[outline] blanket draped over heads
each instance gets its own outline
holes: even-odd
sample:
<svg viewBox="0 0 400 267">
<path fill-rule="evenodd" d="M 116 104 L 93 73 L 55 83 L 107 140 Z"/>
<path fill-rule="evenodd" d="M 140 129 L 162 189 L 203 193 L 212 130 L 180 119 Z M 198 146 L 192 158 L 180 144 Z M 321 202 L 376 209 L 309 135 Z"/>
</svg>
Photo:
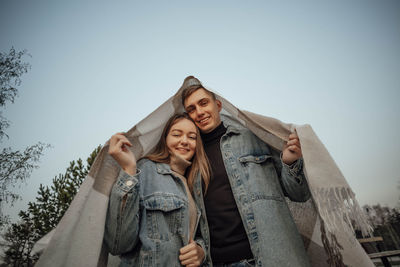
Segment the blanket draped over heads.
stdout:
<svg viewBox="0 0 400 267">
<path fill-rule="evenodd" d="M 301 235 L 312 266 L 374 266 L 356 239 L 354 233 L 355 228 L 360 229 L 365 236 L 371 233 L 371 228 L 366 220 L 353 192 L 341 172 L 325 147 L 309 125 L 296 125 L 283 123 L 279 120 L 238 109 L 220 95 L 215 95 L 222 103 L 222 113 L 245 126 L 261 139 L 275 149 L 282 151 L 284 145 L 290 133 L 295 129 L 300 140 L 304 162 L 304 172 L 312 195 L 311 199 L 304 203 L 296 203 L 286 199 L 293 218 Z M 70 206 L 56 228 L 36 243 L 32 253 L 42 253 L 36 266 L 106 266 L 108 254 L 102 244 L 110 191 L 120 171 L 120 167 L 108 153 L 108 141 L 99 153 L 87 176 Z M 137 159 L 150 153 L 159 140 L 163 129 L 167 121 L 173 114 L 184 111 L 181 99 L 182 90 L 189 85 L 200 83 L 196 78 L 186 80 L 178 92 L 127 132 L 127 137 L 133 145 L 132 150 Z M 109 266 L 114 264 L 109 261 Z"/>
</svg>

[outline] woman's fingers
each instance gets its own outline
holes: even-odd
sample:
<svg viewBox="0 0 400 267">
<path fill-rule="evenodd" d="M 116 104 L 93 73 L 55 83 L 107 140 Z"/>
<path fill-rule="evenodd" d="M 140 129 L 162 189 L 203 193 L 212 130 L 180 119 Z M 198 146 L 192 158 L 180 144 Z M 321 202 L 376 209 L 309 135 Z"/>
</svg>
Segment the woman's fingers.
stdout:
<svg viewBox="0 0 400 267">
<path fill-rule="evenodd" d="M 124 147 L 127 146 L 131 147 L 132 145 L 132 144 L 123 133 L 116 133 L 111 137 L 110 142 L 109 150 L 109 154 L 114 155 L 118 153 L 122 150 L 122 151 L 127 152 L 127 149 Z"/>
<path fill-rule="evenodd" d="M 179 257 L 179 258 L 182 262 L 184 261 L 188 261 L 195 257 L 196 255 L 196 251 L 194 250 L 192 250 L 184 254 L 181 254 Z"/>
<path fill-rule="evenodd" d="M 126 146 L 132 146 L 132 145 L 126 138 L 124 139 L 122 138 L 117 142 L 116 147 L 117 151 L 121 150 L 125 152 L 127 152 Z"/>
<path fill-rule="evenodd" d="M 132 146 L 132 144 L 125 135 L 125 133 L 115 133 L 110 139 L 108 153 L 111 156 L 115 159 L 123 170 L 129 174 L 132 175 L 136 173 L 136 160 L 135 156 L 132 151 L 127 148 Z"/>
<path fill-rule="evenodd" d="M 179 260 L 180 260 L 182 265 L 187 266 L 191 266 L 195 267 L 196 266 L 200 266 L 201 262 L 202 262 L 204 257 L 204 253 L 203 249 L 199 246 L 195 242 L 191 240 L 189 244 L 186 246 L 180 249 L 180 253 Z"/>
</svg>

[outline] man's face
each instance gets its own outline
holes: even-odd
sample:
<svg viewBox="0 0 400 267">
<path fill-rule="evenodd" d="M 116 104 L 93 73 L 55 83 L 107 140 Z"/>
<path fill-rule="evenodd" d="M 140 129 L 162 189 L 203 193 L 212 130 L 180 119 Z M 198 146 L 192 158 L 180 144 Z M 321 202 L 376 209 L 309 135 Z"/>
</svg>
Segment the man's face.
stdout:
<svg viewBox="0 0 400 267">
<path fill-rule="evenodd" d="M 208 133 L 214 130 L 221 122 L 219 111 L 220 113 L 222 105 L 219 100 L 214 100 L 211 95 L 207 93 L 204 89 L 198 89 L 185 99 L 184 104 L 185 109 L 189 116 L 193 120 L 202 133 Z"/>
</svg>

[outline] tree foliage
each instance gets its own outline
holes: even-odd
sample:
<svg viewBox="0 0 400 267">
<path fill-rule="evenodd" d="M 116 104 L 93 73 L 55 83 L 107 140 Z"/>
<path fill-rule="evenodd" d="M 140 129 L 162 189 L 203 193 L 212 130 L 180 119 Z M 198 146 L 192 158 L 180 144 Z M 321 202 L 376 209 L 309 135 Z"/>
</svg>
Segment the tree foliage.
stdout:
<svg viewBox="0 0 400 267">
<path fill-rule="evenodd" d="M 21 197 L 17 194 L 13 193 L 11 189 L 16 185 L 27 180 L 34 169 L 38 167 L 37 163 L 42 155 L 44 149 L 49 146 L 41 142 L 27 147 L 22 151 L 18 150 L 14 151 L 11 147 L 3 148 L 0 152 L 0 230 L 8 221 L 8 217 L 2 213 L 2 209 L 5 203 L 12 204 Z M 0 108 L 4 109 L 7 102 L 14 103 L 15 99 L 18 95 L 18 91 L 17 86 L 21 85 L 21 76 L 28 71 L 31 67 L 29 63 L 23 61 L 23 56 L 29 55 L 26 50 L 21 51 L 17 51 L 12 47 L 8 53 L 0 53 Z M 3 116 L 2 110 L 0 110 L 0 143 L 4 137 L 10 138 L 5 131 L 10 125 L 10 121 Z"/>
<path fill-rule="evenodd" d="M 29 55 L 26 50 L 18 52 L 12 47 L 8 53 L 0 53 L 0 87 L 1 85 L 0 94 L 0 107 L 4 107 L 7 101 L 13 103 L 18 94 L 17 86 L 21 85 L 21 76 L 25 73 L 27 73 L 30 68 L 30 64 L 22 61 L 22 57 L 25 55 Z M 0 141 L 3 136 L 7 136 L 4 131 L 10 124 L 8 120 L 2 116 L 1 110 L 0 113 Z"/>
<path fill-rule="evenodd" d="M 27 211 L 20 211 L 19 215 L 20 219 L 19 223 L 14 223 L 9 226 L 4 234 L 5 244 L 3 244 L 6 248 L 3 259 L 6 266 L 32 266 L 37 259 L 37 255 L 30 255 L 34 244 L 38 240 L 53 229 L 54 229 L 68 208 L 84 179 L 88 173 L 101 147 L 99 145 L 87 159 L 85 165 L 82 160 L 72 161 L 64 174 L 60 174 L 53 179 L 51 186 L 46 186 L 40 185 L 35 202 L 29 202 Z"/>
<path fill-rule="evenodd" d="M 10 190 L 10 186 L 14 185 L 19 181 L 23 182 L 28 178 L 33 170 L 38 167 L 36 164 L 39 160 L 42 155 L 43 149 L 49 145 L 38 142 L 40 143 L 28 147 L 23 151 L 14 151 L 9 147 L 3 149 L 0 153 L 0 201 L 10 202 L 12 203 L 20 197 L 16 194 Z"/>
<path fill-rule="evenodd" d="M 400 250 L 400 210 L 395 208 L 391 208 L 378 204 L 372 206 L 366 205 L 363 207 L 366 215 L 370 223 L 374 230 L 374 236 L 379 236 L 383 238 L 382 244 L 377 244 L 381 247 L 377 250 Z"/>
</svg>

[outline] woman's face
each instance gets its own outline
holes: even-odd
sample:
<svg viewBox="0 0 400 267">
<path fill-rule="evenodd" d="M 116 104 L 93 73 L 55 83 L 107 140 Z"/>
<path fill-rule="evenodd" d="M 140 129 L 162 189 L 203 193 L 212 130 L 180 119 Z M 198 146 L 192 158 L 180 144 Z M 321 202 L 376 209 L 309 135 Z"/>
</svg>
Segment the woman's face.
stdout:
<svg viewBox="0 0 400 267">
<path fill-rule="evenodd" d="M 177 155 L 187 160 L 191 160 L 195 152 L 196 147 L 196 143 L 197 133 L 195 124 L 191 121 L 187 119 L 183 118 L 174 123 L 170 129 L 166 139 L 166 144 L 171 154 Z"/>
</svg>

